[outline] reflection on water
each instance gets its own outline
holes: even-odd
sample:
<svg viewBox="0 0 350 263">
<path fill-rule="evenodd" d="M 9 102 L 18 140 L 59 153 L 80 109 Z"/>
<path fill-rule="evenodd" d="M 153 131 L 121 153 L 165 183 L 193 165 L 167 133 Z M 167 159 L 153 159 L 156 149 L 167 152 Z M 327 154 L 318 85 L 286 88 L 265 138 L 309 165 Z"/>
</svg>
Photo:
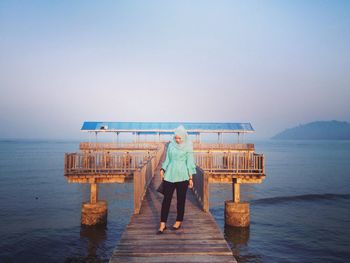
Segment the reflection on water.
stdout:
<svg viewBox="0 0 350 263">
<path fill-rule="evenodd" d="M 82 257 L 67 257 L 64 262 L 66 263 L 79 262 L 105 262 L 106 260 L 97 256 L 102 253 L 98 253 L 97 251 L 106 240 L 107 238 L 107 227 L 103 225 L 93 226 L 87 226 L 81 225 L 80 236 L 83 243 L 87 243 L 86 244 L 87 249 L 86 256 Z"/>
<path fill-rule="evenodd" d="M 233 227 L 226 224 L 225 223 L 224 229 L 224 233 L 226 241 L 228 242 L 238 263 L 253 262 L 260 263 L 258 262 L 263 262 L 260 256 L 256 255 L 248 254 L 247 253 L 248 244 L 250 236 L 250 227 Z"/>
<path fill-rule="evenodd" d="M 225 225 L 224 231 L 225 237 L 225 238 L 229 240 L 236 246 L 243 245 L 247 245 L 247 244 L 249 240 L 250 231 L 250 227 L 241 227 L 243 228 L 228 226 L 230 225 Z"/>
</svg>

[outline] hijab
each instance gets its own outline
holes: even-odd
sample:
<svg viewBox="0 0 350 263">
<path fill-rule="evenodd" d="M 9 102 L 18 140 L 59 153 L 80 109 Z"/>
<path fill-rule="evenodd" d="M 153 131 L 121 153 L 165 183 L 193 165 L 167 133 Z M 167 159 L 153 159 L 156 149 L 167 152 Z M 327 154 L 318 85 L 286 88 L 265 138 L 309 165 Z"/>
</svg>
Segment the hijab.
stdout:
<svg viewBox="0 0 350 263">
<path fill-rule="evenodd" d="M 171 142 L 175 148 L 189 152 L 191 152 L 193 151 L 193 147 L 192 142 L 189 138 L 189 136 L 186 130 L 183 125 L 179 125 L 174 131 L 174 136 Z M 175 136 L 177 136 L 181 137 L 182 141 L 179 145 L 175 140 Z"/>
</svg>

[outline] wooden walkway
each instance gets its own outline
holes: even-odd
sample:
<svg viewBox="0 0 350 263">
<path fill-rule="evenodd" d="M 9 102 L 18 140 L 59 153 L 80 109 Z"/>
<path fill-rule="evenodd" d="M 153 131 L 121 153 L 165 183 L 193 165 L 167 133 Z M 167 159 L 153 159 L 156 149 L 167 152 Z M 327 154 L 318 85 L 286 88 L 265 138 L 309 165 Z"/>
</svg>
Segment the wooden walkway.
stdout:
<svg viewBox="0 0 350 263">
<path fill-rule="evenodd" d="M 172 230 L 171 227 L 176 218 L 176 190 L 174 194 L 167 223 L 168 229 L 161 235 L 156 234 L 159 226 L 162 195 L 155 190 L 160 183 L 159 172 L 161 161 L 156 170 L 156 172 L 148 188 L 140 210 L 140 214 L 134 214 L 122 235 L 118 245 L 114 251 L 109 263 L 124 262 L 225 262 L 236 262 L 231 250 L 226 241 L 223 234 L 212 215 L 208 212 L 204 212 L 192 191 L 189 188 L 187 195 L 184 220 L 182 226 L 179 230 Z"/>
</svg>

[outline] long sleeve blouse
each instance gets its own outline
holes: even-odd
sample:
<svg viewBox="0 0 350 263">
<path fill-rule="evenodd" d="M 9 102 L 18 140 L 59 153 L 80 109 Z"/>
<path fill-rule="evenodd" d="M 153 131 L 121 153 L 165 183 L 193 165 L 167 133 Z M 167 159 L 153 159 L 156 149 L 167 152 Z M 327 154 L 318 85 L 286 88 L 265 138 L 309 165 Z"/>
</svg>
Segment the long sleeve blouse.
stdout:
<svg viewBox="0 0 350 263">
<path fill-rule="evenodd" d="M 164 176 L 164 180 L 171 182 L 177 182 L 184 181 L 189 179 L 189 175 L 196 174 L 196 166 L 193 155 L 193 151 L 187 151 L 176 148 L 172 143 L 169 143 L 167 150 L 166 157 L 165 161 L 162 163 L 161 168 L 165 170 Z"/>
</svg>

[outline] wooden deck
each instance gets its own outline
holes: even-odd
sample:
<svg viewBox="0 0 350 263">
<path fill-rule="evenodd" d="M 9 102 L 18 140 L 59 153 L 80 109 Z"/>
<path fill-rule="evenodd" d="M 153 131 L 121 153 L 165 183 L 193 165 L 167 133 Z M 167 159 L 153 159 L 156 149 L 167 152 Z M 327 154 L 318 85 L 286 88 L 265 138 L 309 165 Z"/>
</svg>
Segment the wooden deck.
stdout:
<svg viewBox="0 0 350 263">
<path fill-rule="evenodd" d="M 174 193 L 167 224 L 168 229 L 161 235 L 156 234 L 159 226 L 162 195 L 155 190 L 160 183 L 159 172 L 160 165 L 157 166 L 156 172 L 148 188 L 145 196 L 143 200 L 139 214 L 134 214 L 123 233 L 115 250 L 110 260 L 110 263 L 121 262 L 236 262 L 232 252 L 227 243 L 222 232 L 211 214 L 203 211 L 192 190 L 188 190 L 185 209 L 185 215 L 182 227 L 177 231 L 170 229 L 176 218 L 176 190 Z"/>
</svg>

